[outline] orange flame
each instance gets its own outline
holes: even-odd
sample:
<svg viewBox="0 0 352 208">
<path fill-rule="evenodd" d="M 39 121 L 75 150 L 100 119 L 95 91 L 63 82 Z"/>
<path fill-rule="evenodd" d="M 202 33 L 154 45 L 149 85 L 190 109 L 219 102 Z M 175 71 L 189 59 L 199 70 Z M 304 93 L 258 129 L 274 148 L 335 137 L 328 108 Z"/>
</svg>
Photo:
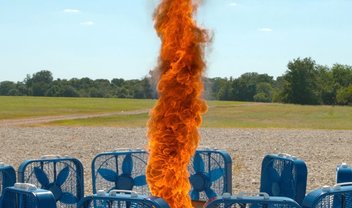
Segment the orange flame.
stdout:
<svg viewBox="0 0 352 208">
<path fill-rule="evenodd" d="M 164 198 L 172 208 L 179 208 L 192 207 L 189 192 L 191 188 L 187 167 L 199 143 L 200 137 L 197 129 L 200 125 L 202 121 L 201 114 L 205 112 L 207 108 L 205 101 L 200 97 L 203 90 L 202 75 L 205 65 L 203 58 L 204 54 L 203 50 L 208 39 L 206 31 L 198 27 L 192 18 L 197 6 L 192 4 L 192 0 L 162 0 L 160 4 L 155 11 L 154 17 L 156 30 L 162 42 L 160 53 L 158 68 L 160 72 L 160 79 L 158 83 L 158 87 L 159 99 L 152 111 L 148 125 L 149 148 L 150 154 L 147 169 L 147 181 L 153 195 Z"/>
</svg>

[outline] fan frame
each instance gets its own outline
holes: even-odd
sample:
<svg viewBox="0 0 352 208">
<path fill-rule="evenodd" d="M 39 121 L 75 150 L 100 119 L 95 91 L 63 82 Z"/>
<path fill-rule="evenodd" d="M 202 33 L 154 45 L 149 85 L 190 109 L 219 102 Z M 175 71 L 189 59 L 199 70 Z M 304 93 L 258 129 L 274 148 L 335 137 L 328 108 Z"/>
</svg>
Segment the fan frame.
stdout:
<svg viewBox="0 0 352 208">
<path fill-rule="evenodd" d="M 25 178 L 26 168 L 33 163 L 42 163 L 46 165 L 50 163 L 64 163 L 68 162 L 73 163 L 75 169 L 76 187 L 76 192 L 75 197 L 76 195 L 78 203 L 84 196 L 84 169 L 82 164 L 80 160 L 76 158 L 67 156 L 61 157 L 63 156 L 57 156 L 53 157 L 49 156 L 43 156 L 42 158 L 38 159 L 25 160 L 23 163 L 21 163 L 18 169 L 18 181 L 22 183 L 26 183 L 29 179 L 31 177 Z M 34 174 L 34 170 L 30 175 Z M 69 166 L 71 171 L 72 171 L 71 166 Z M 57 177 L 58 173 L 57 172 L 55 177 Z M 34 166 L 37 167 L 41 167 L 39 166 Z M 58 200 L 57 203 L 59 203 Z"/>
<path fill-rule="evenodd" d="M 222 156 L 224 163 L 224 167 L 223 167 L 225 172 L 224 177 L 224 184 L 223 188 L 222 193 L 227 193 L 232 194 L 232 164 L 233 162 L 231 156 L 225 150 L 212 148 L 199 148 L 201 149 L 197 149 L 191 160 L 189 165 L 188 168 L 189 173 L 193 172 L 196 173 L 194 170 L 193 165 L 193 161 L 196 154 L 204 155 L 205 154 L 207 158 L 212 159 L 215 161 L 217 160 L 212 155 Z M 204 199 L 199 199 L 201 200 L 196 200 L 199 201 L 204 201 Z M 209 171 L 208 167 L 206 173 L 208 173 L 211 169 Z M 192 188 L 193 190 L 193 185 Z"/>
<path fill-rule="evenodd" d="M 341 207 L 340 203 L 342 202 L 334 200 L 343 195 L 345 198 L 347 193 L 350 197 L 349 196 L 350 202 L 348 205 L 352 206 L 352 200 L 351 202 L 352 194 L 352 183 L 341 183 L 331 187 L 327 186 L 316 189 L 308 193 L 304 199 L 303 203 L 302 204 L 302 208 L 316 208 L 319 203 L 324 201 L 324 199 L 330 198 L 329 202 L 330 201 L 332 197 L 334 199 L 333 204 L 329 204 L 333 207 Z M 345 205 L 345 207 L 350 207 L 346 205 Z"/>
<path fill-rule="evenodd" d="M 145 163 L 145 167 L 147 165 L 149 156 L 148 152 L 142 149 L 116 149 L 118 150 L 107 152 L 103 152 L 96 155 L 93 159 L 91 163 L 92 184 L 92 190 L 93 194 L 96 194 L 98 190 L 97 191 L 97 186 L 96 182 L 97 178 L 96 175 L 98 174 L 96 170 L 98 170 L 96 162 L 100 157 L 109 156 L 111 157 L 105 161 L 109 160 L 114 157 L 118 157 L 128 155 L 126 154 L 131 154 L 133 160 L 133 158 L 137 157 L 133 154 L 146 154 L 146 158 L 145 162 L 142 158 L 138 157 L 137 158 Z M 150 191 L 148 185 L 148 184 L 145 185 L 148 192 Z M 144 170 L 143 169 L 143 174 L 146 175 L 146 171 Z M 146 193 L 139 193 L 142 194 L 148 194 Z M 100 165 L 101 166 L 103 163 L 100 164 Z"/>
<path fill-rule="evenodd" d="M 338 165 L 336 169 L 336 183 L 352 182 L 352 166 L 348 166 L 348 165 L 344 163 L 339 165 Z"/>
<path fill-rule="evenodd" d="M 94 203 L 97 201 L 105 201 L 109 202 L 113 201 L 116 202 L 139 203 L 143 203 L 143 207 L 158 208 L 170 208 L 166 201 L 161 198 L 157 197 L 141 195 L 135 193 L 129 194 L 115 194 L 113 195 L 105 193 L 98 193 L 100 194 L 96 194 L 84 197 L 80 202 L 77 207 L 78 208 L 86 208 L 88 207 L 90 203 Z M 119 190 L 117 191 L 121 191 L 123 190 Z"/>
<path fill-rule="evenodd" d="M 14 185 L 16 181 L 16 173 L 13 167 L 9 165 L 1 163 L 0 166 L 0 172 L 2 179 L 0 185 L 0 201 L 1 203 L 3 193 L 6 188 Z M 0 203 L 0 208 L 1 208 L 1 204 Z"/>
<path fill-rule="evenodd" d="M 261 172 L 260 192 L 264 192 L 267 193 L 272 196 L 272 183 L 270 179 L 269 167 L 273 167 L 273 165 L 275 161 L 286 162 L 290 163 L 292 167 L 296 170 L 296 175 L 295 180 L 296 182 L 294 188 L 296 193 L 292 199 L 296 201 L 297 203 L 301 205 L 305 196 L 306 192 L 307 180 L 307 173 L 308 175 L 307 167 L 304 161 L 303 160 L 293 156 L 286 154 L 267 154 L 262 161 Z M 286 196 L 287 197 L 291 198 L 292 197 Z M 284 195 L 280 195 L 278 196 L 282 196 Z"/>
</svg>

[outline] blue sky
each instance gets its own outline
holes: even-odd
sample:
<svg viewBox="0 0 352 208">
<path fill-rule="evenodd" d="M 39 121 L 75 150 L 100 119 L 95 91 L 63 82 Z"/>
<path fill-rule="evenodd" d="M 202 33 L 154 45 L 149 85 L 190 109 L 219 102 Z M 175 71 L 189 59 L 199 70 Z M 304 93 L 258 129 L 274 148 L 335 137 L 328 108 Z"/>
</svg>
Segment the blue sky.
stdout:
<svg viewBox="0 0 352 208">
<path fill-rule="evenodd" d="M 152 13 L 159 0 L 73 0 L 0 0 L 0 80 L 22 81 L 27 74 L 32 74 L 41 70 L 50 70 L 56 78 L 75 78 L 89 77 L 93 79 L 103 78 L 107 79 L 118 78 L 131 79 L 144 77 L 156 64 L 160 42 L 156 35 L 153 26 Z M 330 66 L 335 63 L 352 65 L 352 1 L 348 0 L 204 0 L 203 5 L 198 9 L 197 20 L 200 25 L 213 31 L 214 38 L 206 53 L 207 63 L 206 75 L 210 77 L 237 77 L 246 72 L 267 73 L 275 77 L 285 73 L 287 62 L 298 57 L 312 57 L 317 63 Z"/>
</svg>

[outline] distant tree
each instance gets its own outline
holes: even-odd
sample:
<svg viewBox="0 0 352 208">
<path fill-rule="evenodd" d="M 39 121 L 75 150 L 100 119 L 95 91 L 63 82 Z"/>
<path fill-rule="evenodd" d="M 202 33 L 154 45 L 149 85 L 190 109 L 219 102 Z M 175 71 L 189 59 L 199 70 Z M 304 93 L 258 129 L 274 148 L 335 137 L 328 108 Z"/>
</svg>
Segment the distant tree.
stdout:
<svg viewBox="0 0 352 208">
<path fill-rule="evenodd" d="M 234 100 L 245 101 L 254 101 L 254 97 L 257 93 L 256 91 L 256 87 L 258 83 L 269 83 L 269 84 L 273 83 L 273 77 L 266 74 L 260 74 L 253 72 L 251 73 L 247 73 L 243 74 L 238 78 L 234 80 L 232 86 L 233 94 L 232 96 Z"/>
<path fill-rule="evenodd" d="M 79 97 L 79 93 L 76 90 L 76 89 L 71 86 L 67 85 L 65 86 L 64 86 L 62 90 L 62 94 L 60 94 L 64 97 Z"/>
<path fill-rule="evenodd" d="M 333 65 L 332 70 L 331 68 L 333 78 L 337 88 L 344 87 L 348 87 L 352 82 L 352 66 L 338 64 L 334 64 L 336 65 Z"/>
<path fill-rule="evenodd" d="M 223 89 L 229 80 L 227 78 L 223 78 L 217 77 L 215 78 L 209 78 L 209 82 L 208 86 L 210 87 L 210 92 L 208 93 L 211 100 L 212 99 L 220 99 L 220 97 L 223 97 L 223 92 L 220 93 L 220 89 L 221 91 L 225 90 Z M 228 89 L 226 90 L 230 90 L 228 85 L 227 87 Z M 225 95 L 228 97 L 229 97 L 229 95 Z M 229 91 L 226 93 L 230 93 Z"/>
<path fill-rule="evenodd" d="M 330 67 L 324 66 L 319 65 L 317 66 L 316 67 L 317 73 L 317 77 L 316 82 L 321 103 L 331 105 L 336 103 L 336 89 L 334 86 L 334 81 L 332 71 L 328 68 Z"/>
<path fill-rule="evenodd" d="M 43 70 L 33 74 L 33 77 L 27 76 L 26 83 L 27 86 L 30 90 L 33 96 L 44 96 L 46 91 L 49 89 L 51 84 L 53 80 L 53 77 L 51 72 L 46 70 Z"/>
<path fill-rule="evenodd" d="M 22 96 L 29 95 L 29 93 L 30 95 L 29 90 L 25 84 L 26 83 L 21 82 L 17 82 L 16 85 L 16 89 L 18 90 L 18 94 Z"/>
<path fill-rule="evenodd" d="M 32 82 L 38 82 L 49 84 L 53 81 L 53 77 L 51 72 L 46 70 L 41 70 L 43 71 L 40 71 L 34 74 L 33 75 L 31 79 L 32 79 Z"/>
<path fill-rule="evenodd" d="M 20 96 L 21 95 L 18 89 L 11 89 L 8 93 L 9 96 Z"/>
<path fill-rule="evenodd" d="M 51 97 L 61 97 L 62 95 L 62 87 L 56 84 L 54 85 L 53 85 L 46 91 L 45 95 Z"/>
<path fill-rule="evenodd" d="M 341 88 L 338 90 L 337 95 L 337 103 L 343 105 L 352 105 L 352 83 L 349 87 Z"/>
<path fill-rule="evenodd" d="M 116 97 L 121 98 L 128 98 L 129 96 L 128 90 L 124 87 L 119 87 L 121 88 L 116 88 Z"/>
<path fill-rule="evenodd" d="M 94 81 L 92 79 L 85 77 L 86 78 L 81 78 L 79 81 L 79 86 L 77 86 L 77 89 L 89 89 L 89 88 L 94 86 Z"/>
<path fill-rule="evenodd" d="M 111 83 L 110 82 L 108 79 L 97 79 L 95 80 L 94 81 L 94 88 L 99 92 L 99 96 L 97 97 L 112 97 L 113 92 Z"/>
<path fill-rule="evenodd" d="M 14 82 L 10 81 L 2 81 L 4 82 L 0 82 L 0 95 L 10 95 L 10 91 L 12 90 L 16 90 L 16 84 Z"/>
<path fill-rule="evenodd" d="M 232 79 L 230 76 L 230 80 L 224 83 L 224 85 L 220 88 L 217 96 L 219 100 L 227 100 L 225 101 L 233 100 L 232 95 L 232 90 L 231 85 Z"/>
<path fill-rule="evenodd" d="M 111 80 L 111 84 L 115 85 L 113 86 L 115 87 L 119 87 L 123 86 L 123 85 L 125 81 L 124 79 L 115 78 Z"/>
<path fill-rule="evenodd" d="M 278 76 L 274 82 L 273 85 L 273 90 L 272 101 L 275 102 L 279 102 L 281 103 L 285 101 L 283 100 L 287 100 L 286 96 L 287 96 L 284 92 L 284 90 L 288 84 L 288 82 L 286 81 L 284 76 Z"/>
<path fill-rule="evenodd" d="M 272 97 L 273 89 L 270 83 L 266 82 L 261 82 L 256 85 L 256 93 L 253 98 L 255 102 L 272 102 Z"/>
<path fill-rule="evenodd" d="M 93 87 L 89 89 L 89 97 L 94 97 L 101 98 L 105 97 L 105 93 L 102 89 L 98 89 L 98 88 Z"/>
<path fill-rule="evenodd" d="M 316 82 L 317 74 L 315 68 L 316 64 L 315 61 L 310 58 L 306 58 L 302 59 L 298 58 L 288 63 L 288 70 L 284 76 L 287 83 L 283 91 L 283 97 L 285 98 L 284 102 L 299 104 L 319 104 L 319 100 L 320 100 Z"/>
</svg>

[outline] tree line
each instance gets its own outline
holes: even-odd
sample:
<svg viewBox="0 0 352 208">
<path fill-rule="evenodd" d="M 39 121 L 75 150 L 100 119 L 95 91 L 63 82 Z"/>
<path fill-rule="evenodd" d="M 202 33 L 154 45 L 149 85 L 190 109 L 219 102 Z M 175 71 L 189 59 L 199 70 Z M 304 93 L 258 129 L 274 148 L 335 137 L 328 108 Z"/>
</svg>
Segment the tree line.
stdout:
<svg viewBox="0 0 352 208">
<path fill-rule="evenodd" d="M 317 64 L 312 58 L 298 58 L 288 62 L 286 73 L 274 79 L 274 77 L 267 74 L 261 74 L 254 72 L 246 73 L 237 78 L 203 78 L 205 88 L 204 97 L 209 100 L 247 101 L 254 102 L 273 102 L 316 105 L 320 104 L 329 105 L 352 105 L 352 66 L 336 64 L 330 67 Z M 62 97 L 104 97 L 150 99 L 157 98 L 155 77 L 153 75 L 138 79 L 126 80 L 119 78 L 115 78 L 111 80 L 105 79 L 97 79 L 93 80 L 89 78 L 58 79 L 54 80 L 51 71 L 43 70 L 28 76 L 23 81 L 17 82 L 6 81 L 0 82 L 0 95 L 15 96 L 39 96 Z"/>
</svg>

